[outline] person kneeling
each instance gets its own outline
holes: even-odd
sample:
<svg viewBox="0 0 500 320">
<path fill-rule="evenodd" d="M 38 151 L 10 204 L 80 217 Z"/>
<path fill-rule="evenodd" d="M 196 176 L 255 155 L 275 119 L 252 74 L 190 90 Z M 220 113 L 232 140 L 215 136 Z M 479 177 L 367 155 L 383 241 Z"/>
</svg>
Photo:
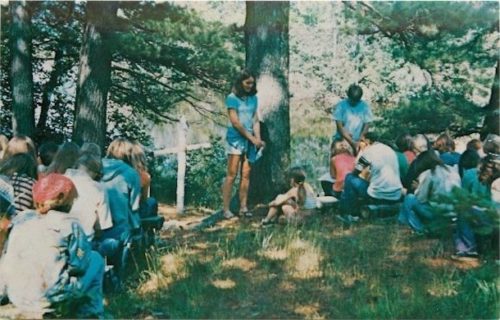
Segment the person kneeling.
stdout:
<svg viewBox="0 0 500 320">
<path fill-rule="evenodd" d="M 269 210 L 267 216 L 262 220 L 262 224 L 265 225 L 274 221 L 276 217 L 282 214 L 279 218 L 280 222 L 296 223 L 301 222 L 304 218 L 313 214 L 316 207 L 316 198 L 314 190 L 309 184 L 305 182 L 306 177 L 305 173 L 301 168 L 295 167 L 290 170 L 290 183 L 292 188 L 286 193 L 278 195 L 273 201 L 269 203 Z"/>
<path fill-rule="evenodd" d="M 99 318 L 104 315 L 102 285 L 104 270 L 104 259 L 96 252 L 91 250 L 91 246 L 86 237 L 81 226 L 76 219 L 71 218 L 68 214 L 77 195 L 74 184 L 65 176 L 53 173 L 41 178 L 33 187 L 33 197 L 37 211 L 27 210 L 13 219 L 6 250 L 0 262 L 0 295 L 6 295 L 12 304 L 22 312 L 39 316 L 53 311 L 63 304 L 69 303 L 76 308 L 72 317 L 84 317 Z"/>
</svg>

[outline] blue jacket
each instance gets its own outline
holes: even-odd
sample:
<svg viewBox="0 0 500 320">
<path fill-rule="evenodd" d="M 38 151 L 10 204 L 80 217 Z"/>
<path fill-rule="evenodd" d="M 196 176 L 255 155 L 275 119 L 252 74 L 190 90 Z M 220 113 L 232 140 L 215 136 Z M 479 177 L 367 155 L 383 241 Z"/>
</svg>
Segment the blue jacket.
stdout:
<svg viewBox="0 0 500 320">
<path fill-rule="evenodd" d="M 128 234 L 129 231 L 140 227 L 140 217 L 138 213 L 141 189 L 139 175 L 136 170 L 121 160 L 106 158 L 103 161 L 103 176 L 101 180 L 106 189 L 113 222 L 113 227 L 104 232 L 104 237 L 109 237 L 117 239 L 121 239 Z"/>
</svg>

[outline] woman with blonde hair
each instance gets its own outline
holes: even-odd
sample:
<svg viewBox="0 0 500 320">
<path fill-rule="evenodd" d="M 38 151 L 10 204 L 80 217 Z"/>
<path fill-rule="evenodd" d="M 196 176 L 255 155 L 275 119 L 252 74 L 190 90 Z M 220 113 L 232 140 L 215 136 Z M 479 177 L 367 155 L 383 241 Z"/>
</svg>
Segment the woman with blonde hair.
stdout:
<svg viewBox="0 0 500 320">
<path fill-rule="evenodd" d="M 140 219 L 138 214 L 141 191 L 140 178 L 138 173 L 131 164 L 131 159 L 133 144 L 128 140 L 124 138 L 117 138 L 109 146 L 107 150 L 107 156 L 102 160 L 103 168 L 103 175 L 101 181 L 104 185 L 108 196 L 109 205 L 113 222 L 113 227 L 103 232 L 104 238 L 112 238 L 118 240 L 125 240 L 132 230 L 140 227 Z"/>
<path fill-rule="evenodd" d="M 16 135 L 12 138 L 11 138 L 7 145 L 7 147 L 4 156 L 4 160 L 16 154 L 23 153 L 27 153 L 35 159 L 37 159 L 36 148 L 34 143 L 30 137 L 23 135 Z"/>
<path fill-rule="evenodd" d="M 1 134 L 0 135 L 0 161 L 4 158 L 6 151 L 9 140 L 8 139 L 5 135 Z"/>
</svg>

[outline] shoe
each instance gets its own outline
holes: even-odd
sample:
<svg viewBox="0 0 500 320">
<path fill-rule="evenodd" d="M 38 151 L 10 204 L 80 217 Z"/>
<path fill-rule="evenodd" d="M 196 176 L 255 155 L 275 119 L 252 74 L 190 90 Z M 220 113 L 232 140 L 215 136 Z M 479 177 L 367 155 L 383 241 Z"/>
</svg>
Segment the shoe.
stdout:
<svg viewBox="0 0 500 320">
<path fill-rule="evenodd" d="M 272 222 L 274 221 L 263 219 L 262 219 L 261 222 L 261 226 L 268 226 L 274 223 Z"/>
<path fill-rule="evenodd" d="M 251 217 L 253 216 L 252 212 L 251 212 L 247 209 L 242 209 L 241 211 L 240 209 L 239 215 L 242 216 L 247 217 Z"/>
<path fill-rule="evenodd" d="M 235 217 L 235 216 L 231 211 L 227 210 L 228 211 L 225 211 L 223 215 L 225 219 L 231 219 Z"/>
<path fill-rule="evenodd" d="M 360 218 L 356 216 L 348 215 L 342 216 L 344 215 L 335 215 L 336 219 L 337 219 L 343 223 L 348 224 L 352 224 L 358 222 Z"/>
<path fill-rule="evenodd" d="M 473 251 L 471 252 L 458 252 L 451 256 L 452 261 L 453 260 L 460 261 L 477 261 L 479 258 L 479 256 L 477 252 Z"/>
</svg>

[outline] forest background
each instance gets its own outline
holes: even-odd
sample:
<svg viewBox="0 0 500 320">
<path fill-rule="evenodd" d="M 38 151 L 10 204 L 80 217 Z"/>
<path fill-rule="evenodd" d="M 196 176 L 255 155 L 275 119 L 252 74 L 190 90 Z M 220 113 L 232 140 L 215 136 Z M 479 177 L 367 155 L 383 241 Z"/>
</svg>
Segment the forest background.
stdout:
<svg viewBox="0 0 500 320">
<path fill-rule="evenodd" d="M 38 141 L 55 140 L 94 141 L 103 147 L 115 137 L 122 136 L 141 141 L 150 151 L 176 146 L 176 124 L 183 115 L 189 124 L 188 144 L 211 142 L 212 148 L 189 152 L 186 191 L 187 203 L 217 208 L 220 204 L 220 186 L 225 173 L 224 135 L 227 122 L 223 100 L 230 89 L 234 76 L 241 68 L 252 64 L 247 33 L 253 22 L 271 21 L 285 36 L 277 46 L 286 44 L 284 51 L 273 53 L 272 43 L 265 50 L 282 57 L 278 79 L 261 76 L 258 83 L 259 97 L 264 113 L 269 113 L 279 93 L 274 89 L 286 90 L 281 108 L 289 121 L 269 119 L 270 139 L 284 142 L 278 155 L 273 154 L 282 171 L 289 165 L 305 166 L 311 182 L 327 171 L 329 145 L 334 129 L 331 117 L 332 107 L 343 97 L 350 83 L 359 83 L 365 90 L 363 98 L 371 104 L 377 119 L 372 127 L 390 141 L 401 132 L 434 134 L 447 131 L 455 137 L 477 133 L 498 132 L 498 2 L 281 2 L 283 15 L 275 18 L 276 8 L 263 6 L 258 14 L 253 13 L 244 1 L 226 2 L 89 2 L 41 1 L 33 2 L 3 1 L 1 8 L 1 89 L 0 130 L 7 135 L 17 132 L 30 135 Z M 176 155 L 156 158 L 150 165 L 154 174 L 153 193 L 163 201 L 175 201 Z"/>
</svg>

